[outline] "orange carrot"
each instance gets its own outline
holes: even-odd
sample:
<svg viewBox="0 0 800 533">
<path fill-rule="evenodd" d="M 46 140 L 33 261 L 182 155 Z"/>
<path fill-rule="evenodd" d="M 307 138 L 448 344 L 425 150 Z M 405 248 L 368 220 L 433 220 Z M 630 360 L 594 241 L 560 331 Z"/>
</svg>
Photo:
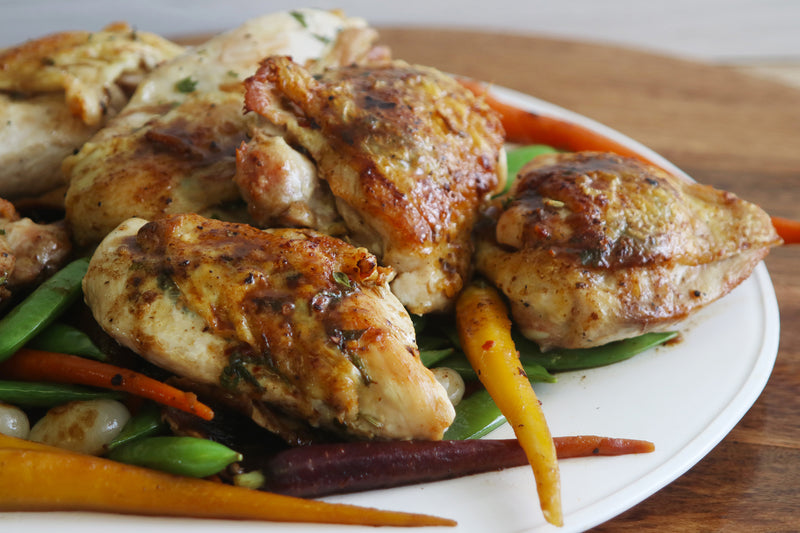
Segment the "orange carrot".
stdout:
<svg viewBox="0 0 800 533">
<path fill-rule="evenodd" d="M 545 144 L 557 149 L 569 151 L 581 151 L 585 150 L 611 152 L 624 156 L 632 157 L 649 164 L 659 166 L 635 150 L 587 127 L 559 118 L 539 114 L 502 102 L 489 94 L 487 85 L 472 80 L 460 79 L 460 83 L 476 95 L 482 96 L 487 105 L 500 115 L 502 124 L 506 132 L 506 141 L 523 144 Z"/>
<path fill-rule="evenodd" d="M 138 396 L 194 414 L 206 420 L 211 420 L 215 414 L 209 407 L 198 401 L 195 394 L 183 391 L 134 371 L 109 364 L 72 355 L 28 349 L 21 349 L 0 365 L 0 377 L 30 381 L 42 381 L 92 386 L 126 392 Z"/>
<path fill-rule="evenodd" d="M 455 521 L 427 515 L 390 511 L 304 499 L 252 490 L 200 479 L 182 477 L 124 464 L 101 458 L 56 450 L 13 448 L 0 448 L 0 469 L 4 481 L 0 486 L 0 511 L 87 511 L 158 516 L 348 524 L 376 526 L 454 526 Z"/>
<path fill-rule="evenodd" d="M 649 453 L 654 451 L 655 447 L 653 443 L 649 441 L 633 439 L 613 438 L 590 435 L 578 435 L 580 436 L 553 437 L 558 459 L 563 459 L 576 457 L 624 455 L 628 454 Z"/>
<path fill-rule="evenodd" d="M 773 225 L 778 234 L 783 240 L 785 244 L 800 244 L 800 221 L 774 216 L 771 219 Z"/>
</svg>

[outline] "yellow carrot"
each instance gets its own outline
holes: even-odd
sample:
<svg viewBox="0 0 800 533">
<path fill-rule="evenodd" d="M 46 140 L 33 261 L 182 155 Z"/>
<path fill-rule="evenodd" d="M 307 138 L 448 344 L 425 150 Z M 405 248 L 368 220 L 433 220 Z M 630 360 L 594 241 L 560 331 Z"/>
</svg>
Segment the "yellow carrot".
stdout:
<svg viewBox="0 0 800 533">
<path fill-rule="evenodd" d="M 200 479 L 176 476 L 91 456 L 68 452 L 10 437 L 1 437 L 0 442 L 0 471 L 3 481 L 0 485 L 0 511 L 87 511 L 159 516 L 348 524 L 376 526 L 454 526 L 455 521 L 427 515 L 390 511 L 310 500 L 251 490 Z"/>
<path fill-rule="evenodd" d="M 511 336 L 511 325 L 505 304 L 496 290 L 489 285 L 474 283 L 465 288 L 456 303 L 456 315 L 460 339 L 463 349 L 480 380 L 512 427 L 532 467 L 537 487 L 541 507 L 546 521 L 559 526 L 563 524 L 560 490 L 560 479 L 555 446 L 539 402 L 519 362 L 519 356 Z"/>
</svg>

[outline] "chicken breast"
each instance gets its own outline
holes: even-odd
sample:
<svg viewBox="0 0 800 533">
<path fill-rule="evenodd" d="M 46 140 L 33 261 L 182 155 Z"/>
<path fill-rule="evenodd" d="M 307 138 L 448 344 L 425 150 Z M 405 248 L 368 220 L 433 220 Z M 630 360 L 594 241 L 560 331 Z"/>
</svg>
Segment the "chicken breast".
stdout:
<svg viewBox="0 0 800 533">
<path fill-rule="evenodd" d="M 281 415 L 302 419 L 312 426 L 367 439 L 439 439 L 453 420 L 454 410 L 443 387 L 421 363 L 410 317 L 388 288 L 392 270 L 378 266 L 376 258 L 365 250 L 311 230 L 289 229 L 260 230 L 246 225 L 223 222 L 191 214 L 168 216 L 149 223 L 137 218 L 124 222 L 103 240 L 92 258 L 84 283 L 85 298 L 99 324 L 115 339 L 157 365 L 199 383 L 217 386 L 249 400 L 254 420 L 286 437 L 286 427 L 278 425 Z"/>
<path fill-rule="evenodd" d="M 411 312 L 420 314 L 448 309 L 469 275 L 472 250 L 471 235 L 478 208 L 504 178 L 503 131 L 497 116 L 481 101 L 450 77 L 431 68 L 394 61 L 330 68 L 316 75 L 284 56 L 268 58 L 255 76 L 247 81 L 246 106 L 282 128 L 287 142 L 307 153 L 335 199 L 335 207 L 347 227 L 350 240 L 369 249 L 398 273 L 391 287 Z M 256 176 L 260 170 L 252 164 L 238 170 Z M 252 144 L 244 149 L 248 153 L 256 151 Z M 243 158 L 244 164 L 259 161 Z"/>
<path fill-rule="evenodd" d="M 497 200 L 486 226 L 481 229 L 476 256 L 476 268 L 508 296 L 513 317 L 525 336 L 539 343 L 543 349 L 554 347 L 576 348 L 594 346 L 652 331 L 668 329 L 694 311 L 723 296 L 748 277 L 758 262 L 780 241 L 766 212 L 734 195 L 669 175 L 660 169 L 613 154 L 585 152 L 539 156 L 522 169 L 510 192 Z"/>
<path fill-rule="evenodd" d="M 76 240 L 81 245 L 94 245 L 122 221 L 134 216 L 150 219 L 166 214 L 193 212 L 227 219 L 244 220 L 247 214 L 234 181 L 236 148 L 250 136 L 259 119 L 256 115 L 243 115 L 243 79 L 253 73 L 262 59 L 271 54 L 290 54 L 302 63 L 315 61 L 328 64 L 351 60 L 369 52 L 376 34 L 360 19 L 347 18 L 340 14 L 317 10 L 299 10 L 272 14 L 250 20 L 240 27 L 217 36 L 161 66 L 141 82 L 126 108 L 110 123 L 64 163 L 63 169 L 70 182 L 66 197 L 66 215 Z"/>
<path fill-rule="evenodd" d="M 0 195 L 9 198 L 42 193 L 66 183 L 59 167 L 64 158 L 75 151 L 124 106 L 139 80 L 158 65 L 182 52 L 183 47 L 150 33 L 135 31 L 125 24 L 118 23 L 97 32 L 78 31 L 58 33 L 27 42 L 0 53 L 0 121 L 4 126 L 0 131 Z"/>
</svg>

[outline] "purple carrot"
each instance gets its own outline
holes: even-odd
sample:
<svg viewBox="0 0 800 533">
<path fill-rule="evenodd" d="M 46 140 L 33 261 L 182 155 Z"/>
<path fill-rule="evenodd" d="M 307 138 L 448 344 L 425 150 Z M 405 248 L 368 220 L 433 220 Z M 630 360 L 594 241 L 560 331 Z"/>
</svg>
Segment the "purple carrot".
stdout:
<svg viewBox="0 0 800 533">
<path fill-rule="evenodd" d="M 358 442 L 330 444 L 319 444 L 287 449 L 266 460 L 262 467 L 266 482 L 262 489 L 288 495 L 313 498 L 331 494 L 355 492 L 436 481 L 519 466 L 528 465 L 527 457 L 515 439 L 496 440 L 424 441 Z M 617 455 L 629 453 L 645 453 L 653 450 L 652 442 L 589 436 L 555 437 L 556 448 L 560 458 L 597 455 Z"/>
</svg>

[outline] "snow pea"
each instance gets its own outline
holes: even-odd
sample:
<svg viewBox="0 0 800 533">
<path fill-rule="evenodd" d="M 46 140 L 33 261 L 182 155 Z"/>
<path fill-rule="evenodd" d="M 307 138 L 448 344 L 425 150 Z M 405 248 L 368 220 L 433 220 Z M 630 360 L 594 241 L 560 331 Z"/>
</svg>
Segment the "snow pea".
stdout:
<svg viewBox="0 0 800 533">
<path fill-rule="evenodd" d="M 443 438 L 447 440 L 460 440 L 481 438 L 507 421 L 489 394 L 485 389 L 481 389 L 462 399 L 456 407 L 456 415 L 454 421 L 446 431 Z"/>
<path fill-rule="evenodd" d="M 519 332 L 512 332 L 516 347 L 520 353 L 520 359 L 524 364 L 533 363 L 538 364 L 552 372 L 579 370 L 603 366 L 622 361 L 649 349 L 662 344 L 676 337 L 678 332 L 648 333 L 635 337 L 614 342 L 601 346 L 582 349 L 554 349 L 544 352 L 539 349 L 538 345 L 522 336 Z"/>
<path fill-rule="evenodd" d="M 183 436 L 155 436 L 135 440 L 115 448 L 108 453 L 108 458 L 123 463 L 141 466 L 179 475 L 194 477 L 206 477 L 216 474 L 234 462 L 243 460 L 241 454 L 217 442 L 205 439 Z"/>
<path fill-rule="evenodd" d="M 463 352 L 458 352 L 450 356 L 437 362 L 437 366 L 447 367 L 459 372 L 464 380 L 474 380 L 479 378 L 470 364 Z M 522 367 L 529 379 L 533 382 L 543 382 L 554 383 L 558 379 L 550 373 L 546 368 L 536 362 L 526 361 L 521 358 Z"/>
<path fill-rule="evenodd" d="M 0 320 L 0 361 L 6 360 L 52 322 L 70 305 L 77 299 L 81 292 L 81 282 L 88 268 L 89 258 L 80 258 L 68 264 L 40 285 L 29 295 Z"/>
<path fill-rule="evenodd" d="M 73 401 L 98 399 L 102 398 L 119 399 L 123 398 L 124 394 L 115 391 L 97 390 L 86 387 L 64 384 L 29 382 L 22 381 L 0 380 L 0 401 L 22 407 L 43 407 L 47 408 Z"/>
<path fill-rule="evenodd" d="M 423 365 L 429 368 L 436 366 L 442 366 L 437 364 L 444 359 L 451 355 L 456 351 L 452 348 L 443 348 L 445 349 L 431 350 L 420 350 L 420 359 Z"/>
<path fill-rule="evenodd" d="M 147 403 L 126 423 L 119 435 L 110 442 L 107 447 L 109 451 L 121 446 L 139 439 L 154 436 L 161 432 L 166 428 L 166 424 L 162 421 L 160 408 L 153 403 Z"/>
<path fill-rule="evenodd" d="M 106 361 L 107 357 L 92 341 L 89 336 L 82 331 L 72 326 L 59 322 L 54 322 L 48 326 L 40 333 L 33 338 L 26 346 L 34 349 L 83 356 L 102 361 Z"/>
</svg>

